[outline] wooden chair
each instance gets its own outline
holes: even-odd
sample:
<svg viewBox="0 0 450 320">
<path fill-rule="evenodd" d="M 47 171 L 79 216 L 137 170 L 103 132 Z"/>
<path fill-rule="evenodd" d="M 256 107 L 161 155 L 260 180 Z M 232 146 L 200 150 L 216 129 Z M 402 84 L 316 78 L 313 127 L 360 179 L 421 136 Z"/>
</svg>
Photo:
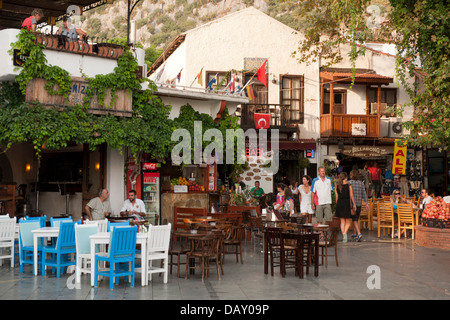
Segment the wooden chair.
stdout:
<svg viewBox="0 0 450 320">
<path fill-rule="evenodd" d="M 414 239 L 415 232 L 415 219 L 412 204 L 397 204 L 398 227 L 398 237 L 400 240 L 401 236 L 401 230 L 405 230 L 405 239 L 406 237 L 406 231 L 407 229 L 412 230 L 412 239 Z"/>
<path fill-rule="evenodd" d="M 209 235 L 204 237 L 197 240 L 197 245 L 190 250 L 187 254 L 187 260 L 192 259 L 198 259 L 198 265 L 186 263 L 186 268 L 185 279 L 188 279 L 189 269 L 200 269 L 202 273 L 202 283 L 204 280 L 208 275 L 208 270 L 209 264 L 208 260 L 211 259 L 216 258 L 217 275 L 220 281 L 219 262 L 218 254 L 219 238 L 214 235 Z"/>
<path fill-rule="evenodd" d="M 268 246 L 270 261 L 271 275 L 274 276 L 274 267 L 279 266 L 282 277 L 285 277 L 287 264 L 296 268 L 298 262 L 296 258 L 297 256 L 297 246 L 285 246 L 284 241 L 282 234 L 283 231 L 282 228 L 276 227 L 269 227 L 266 234 Z M 295 257 L 295 260 L 286 259 L 288 257 Z M 276 260 L 279 259 L 279 261 Z"/>
<path fill-rule="evenodd" d="M 417 201 L 416 204 L 417 207 L 420 208 L 420 204 L 422 203 L 423 199 L 421 196 L 419 196 Z"/>
<path fill-rule="evenodd" d="M 172 234 L 171 236 L 171 240 L 169 250 L 169 260 L 168 264 L 170 268 L 169 272 L 172 274 L 172 267 L 176 265 L 177 267 L 177 276 L 179 279 L 180 275 L 180 266 L 187 263 L 187 259 L 183 262 L 181 261 L 181 257 L 186 255 L 189 250 L 187 246 L 186 239 L 181 239 L 183 238 L 175 239 Z M 173 262 L 174 255 L 177 259 L 176 263 Z"/>
<path fill-rule="evenodd" d="M 253 249 L 255 249 L 258 239 L 258 245 L 262 245 L 264 242 L 264 230 L 261 216 L 256 216 L 258 217 L 250 217 L 251 229 L 251 239 L 253 243 Z"/>
<path fill-rule="evenodd" d="M 385 229 L 391 229 L 391 237 L 394 238 L 395 229 L 395 225 L 393 207 L 391 203 L 378 203 L 378 209 L 377 213 L 378 223 L 377 221 L 378 227 L 378 236 L 380 239 L 381 235 L 381 229 L 383 229 L 383 235 L 385 235 Z"/>
<path fill-rule="evenodd" d="M 390 196 L 382 196 L 382 201 L 385 202 L 390 202 Z"/>
<path fill-rule="evenodd" d="M 239 255 L 240 257 L 241 264 L 243 264 L 242 253 L 242 247 L 241 242 L 243 238 L 245 227 L 244 225 L 237 226 L 233 225 L 231 227 L 226 239 L 223 240 L 223 248 L 224 246 L 223 254 L 235 254 L 236 256 L 236 262 L 239 262 Z M 229 247 L 233 248 L 233 251 L 229 251 L 224 248 L 229 248 Z M 224 255 L 223 258 L 225 257 Z"/>
<path fill-rule="evenodd" d="M 378 208 L 378 204 L 379 202 L 372 198 L 372 202 L 370 208 L 371 209 L 370 214 L 370 223 L 369 230 L 374 230 L 374 221 L 378 223 L 378 214 L 377 216 Z"/>
<path fill-rule="evenodd" d="M 371 222 L 371 212 L 373 204 L 369 200 L 369 208 L 367 211 L 366 206 L 367 203 L 364 201 L 362 201 L 361 211 L 360 213 L 359 224 L 360 230 L 363 228 L 370 230 Z"/>
<path fill-rule="evenodd" d="M 207 212 L 206 208 L 191 208 L 179 207 L 175 206 L 174 208 L 174 212 L 173 231 L 177 231 L 180 229 L 186 229 L 186 226 L 184 222 L 184 219 L 192 219 L 196 217 L 206 217 Z"/>
<path fill-rule="evenodd" d="M 335 256 L 336 266 L 339 266 L 338 261 L 338 251 L 337 246 L 339 233 L 340 231 L 339 227 L 335 226 L 330 226 L 330 228 L 328 232 L 327 233 L 327 238 L 322 241 L 319 241 L 319 249 L 320 247 L 319 257 L 321 257 L 321 262 L 323 266 L 324 262 L 324 257 L 325 259 L 325 266 L 327 269 L 327 260 L 328 256 Z M 328 251 L 329 248 L 334 248 L 334 255 L 330 254 Z"/>
</svg>

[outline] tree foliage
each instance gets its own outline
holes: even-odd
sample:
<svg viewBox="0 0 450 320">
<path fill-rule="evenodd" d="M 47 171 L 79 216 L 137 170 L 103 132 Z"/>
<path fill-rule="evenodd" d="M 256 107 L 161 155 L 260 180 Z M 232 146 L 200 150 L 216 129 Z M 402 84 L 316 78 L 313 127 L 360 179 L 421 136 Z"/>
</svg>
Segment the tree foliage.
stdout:
<svg viewBox="0 0 450 320">
<path fill-rule="evenodd" d="M 364 54 L 364 47 L 359 45 L 371 40 L 377 40 L 394 43 L 398 51 L 396 74 L 401 83 L 407 90 L 411 98 L 411 104 L 414 108 L 414 117 L 409 121 L 404 122 L 405 127 L 411 131 L 405 138 L 410 144 L 418 146 L 431 145 L 446 150 L 450 150 L 450 107 L 449 94 L 450 50 L 449 33 L 450 27 L 448 2 L 440 0 L 396 0 L 384 1 L 384 6 L 373 6 L 379 2 L 365 0 L 307 0 L 299 2 L 294 1 L 302 9 L 297 12 L 305 39 L 299 42 L 298 57 L 299 61 L 306 62 L 322 59 L 332 64 L 340 61 L 342 57 L 339 47 L 343 44 L 351 44 L 350 59 L 354 62 L 358 56 Z M 407 80 L 416 76 L 418 71 L 423 77 L 423 85 L 416 82 L 412 87 Z M 397 110 L 400 117 L 405 106 Z"/>
</svg>

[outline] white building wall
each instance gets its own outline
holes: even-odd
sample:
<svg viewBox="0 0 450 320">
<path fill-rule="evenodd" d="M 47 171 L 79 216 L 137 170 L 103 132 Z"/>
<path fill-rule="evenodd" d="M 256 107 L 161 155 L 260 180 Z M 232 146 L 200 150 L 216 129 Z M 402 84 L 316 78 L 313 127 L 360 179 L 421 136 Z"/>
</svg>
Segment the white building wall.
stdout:
<svg viewBox="0 0 450 320">
<path fill-rule="evenodd" d="M 106 172 L 107 178 L 106 187 L 109 191 L 110 195 L 109 201 L 110 200 L 113 216 L 119 216 L 124 200 L 126 200 L 125 170 L 125 159 L 124 152 L 119 152 L 121 151 L 108 148 L 106 158 Z"/>
</svg>

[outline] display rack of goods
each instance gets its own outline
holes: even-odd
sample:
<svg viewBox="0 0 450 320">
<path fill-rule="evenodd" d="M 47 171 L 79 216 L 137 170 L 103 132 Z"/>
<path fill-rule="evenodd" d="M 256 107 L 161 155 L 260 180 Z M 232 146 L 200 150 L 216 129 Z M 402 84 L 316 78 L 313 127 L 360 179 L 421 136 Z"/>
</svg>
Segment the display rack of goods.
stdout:
<svg viewBox="0 0 450 320">
<path fill-rule="evenodd" d="M 450 203 L 446 203 L 442 198 L 438 196 L 439 197 L 434 198 L 430 203 L 426 205 L 424 210 L 422 214 L 422 222 L 423 226 L 427 227 L 440 228 L 450 228 Z"/>
<path fill-rule="evenodd" d="M 179 177 L 179 178 L 172 179 L 171 182 L 172 185 L 184 185 L 188 186 L 188 191 L 205 191 L 205 190 L 204 186 L 201 185 L 196 183 L 195 181 L 189 180 L 183 177 Z"/>
</svg>

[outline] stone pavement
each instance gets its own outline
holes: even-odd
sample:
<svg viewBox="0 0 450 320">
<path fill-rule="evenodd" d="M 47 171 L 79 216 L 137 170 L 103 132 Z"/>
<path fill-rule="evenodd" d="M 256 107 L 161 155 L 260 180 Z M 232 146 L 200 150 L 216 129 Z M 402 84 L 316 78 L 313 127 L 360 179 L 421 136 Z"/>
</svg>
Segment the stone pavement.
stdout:
<svg viewBox="0 0 450 320">
<path fill-rule="evenodd" d="M 136 277 L 136 286 L 132 288 L 121 279 L 120 284 L 110 291 L 108 281 L 101 281 L 98 288 L 90 288 L 89 275 L 83 275 L 80 288 L 74 287 L 72 274 L 65 274 L 59 280 L 55 275 L 35 276 L 31 274 L 31 267 L 26 267 L 23 275 L 19 271 L 18 260 L 13 270 L 6 261 L 0 268 L 0 300 L 176 300 L 180 301 L 233 300 L 255 301 L 260 300 L 401 300 L 450 300 L 450 251 L 416 246 L 412 239 L 393 239 L 386 237 L 378 240 L 376 231 L 365 230 L 361 242 L 338 243 L 339 266 L 335 265 L 333 256 L 329 258 L 327 268 L 321 265 L 318 278 L 314 277 L 313 270 L 303 279 L 294 276 L 294 270 L 288 269 L 285 279 L 277 272 L 272 276 L 263 274 L 263 256 L 260 248 L 249 242 L 244 242 L 243 264 L 237 263 L 232 255 L 227 255 L 224 267 L 224 273 L 220 282 L 213 271 L 203 284 L 198 273 L 187 280 L 176 277 L 176 271 L 170 276 L 168 284 L 163 284 L 162 277 L 154 276 L 148 287 L 141 287 L 139 273 Z"/>
</svg>

